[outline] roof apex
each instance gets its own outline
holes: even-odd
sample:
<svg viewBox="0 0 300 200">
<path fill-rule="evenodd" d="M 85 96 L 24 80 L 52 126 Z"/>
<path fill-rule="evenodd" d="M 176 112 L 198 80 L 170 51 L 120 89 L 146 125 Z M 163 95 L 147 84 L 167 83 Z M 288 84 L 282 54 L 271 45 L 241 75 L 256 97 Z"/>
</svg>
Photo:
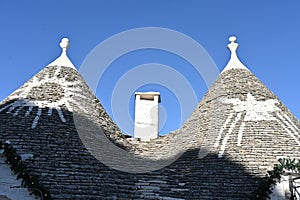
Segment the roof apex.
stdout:
<svg viewBox="0 0 300 200">
<path fill-rule="evenodd" d="M 230 43 L 227 46 L 230 51 L 231 51 L 231 55 L 230 59 L 228 63 L 225 67 L 221 73 L 223 73 L 225 71 L 233 69 L 244 69 L 248 70 L 248 69 L 239 59 L 236 52 L 239 45 L 240 44 L 236 43 L 235 42 L 237 38 L 234 36 L 229 37 L 229 39 Z"/>
<path fill-rule="evenodd" d="M 60 56 L 48 65 L 49 66 L 61 66 L 70 67 L 76 70 L 75 66 L 73 64 L 68 57 L 66 51 L 67 53 L 67 49 L 70 47 L 70 43 L 68 38 L 62 38 L 61 42 L 60 43 L 60 47 L 62 48 L 62 52 Z"/>
</svg>

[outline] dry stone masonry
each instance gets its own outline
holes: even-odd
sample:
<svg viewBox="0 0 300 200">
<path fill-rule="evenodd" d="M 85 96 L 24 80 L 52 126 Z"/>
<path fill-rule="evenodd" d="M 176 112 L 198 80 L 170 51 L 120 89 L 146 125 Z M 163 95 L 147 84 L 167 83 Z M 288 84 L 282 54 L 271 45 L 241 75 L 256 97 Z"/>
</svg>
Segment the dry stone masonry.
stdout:
<svg viewBox="0 0 300 200">
<path fill-rule="evenodd" d="M 272 92 L 249 71 L 238 59 L 236 52 L 238 46 L 235 42 L 236 38 L 232 37 L 228 46 L 231 52 L 231 58 L 228 64 L 183 126 L 178 130 L 169 134 L 147 142 L 125 137 L 109 116 L 66 55 L 66 50 L 69 45 L 66 39 L 62 41 L 61 46 L 63 50 L 62 55 L 23 85 L 0 104 L 0 140 L 4 141 L 9 140 L 20 153 L 34 155 L 26 160 L 27 167 L 49 191 L 52 199 L 148 199 L 171 200 L 194 199 L 217 199 L 240 200 L 249 199 L 268 169 L 271 169 L 280 157 L 300 158 L 299 152 L 300 148 L 300 123 Z M 152 160 L 161 160 L 178 156 L 176 160 L 161 169 L 144 173 L 128 173 L 116 170 L 102 163 L 94 157 L 92 152 L 84 144 L 84 139 L 80 137 L 74 119 L 74 114 L 82 117 L 88 124 L 87 129 L 101 128 L 109 140 L 119 148 L 138 156 Z M 94 135 L 90 135 L 86 140 L 96 147 L 97 143 L 93 140 Z M 112 152 L 108 152 L 108 157 L 117 156 Z"/>
</svg>

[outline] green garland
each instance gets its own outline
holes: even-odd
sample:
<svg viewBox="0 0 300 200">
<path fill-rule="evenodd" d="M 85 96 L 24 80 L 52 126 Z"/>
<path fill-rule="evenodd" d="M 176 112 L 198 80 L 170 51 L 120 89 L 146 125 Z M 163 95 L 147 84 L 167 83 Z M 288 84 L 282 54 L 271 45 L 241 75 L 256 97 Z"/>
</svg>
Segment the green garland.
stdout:
<svg viewBox="0 0 300 200">
<path fill-rule="evenodd" d="M 46 189 L 41 185 L 39 183 L 36 177 L 32 176 L 28 170 L 25 164 L 22 160 L 21 156 L 17 154 L 16 149 L 12 147 L 12 145 L 8 142 L 4 142 L 4 143 L 0 141 L 0 149 L 4 150 L 3 154 L 6 158 L 6 163 L 9 164 L 11 170 L 17 175 L 17 179 L 22 179 L 22 185 L 23 187 L 27 187 L 31 192 L 37 196 L 39 196 L 43 195 L 41 199 L 47 200 L 51 199 L 49 191 Z"/>
<path fill-rule="evenodd" d="M 280 182 L 281 177 L 285 171 L 285 170 L 292 171 L 298 173 L 300 172 L 300 160 L 296 161 L 296 159 L 284 158 L 282 158 L 278 160 L 280 164 L 275 164 L 272 171 L 267 171 L 267 173 L 268 173 L 265 178 L 261 181 L 256 189 L 252 194 L 252 195 L 251 199 L 256 200 L 261 200 L 270 199 L 270 197 L 269 197 L 272 192 L 273 188 L 276 184 L 279 180 Z"/>
</svg>

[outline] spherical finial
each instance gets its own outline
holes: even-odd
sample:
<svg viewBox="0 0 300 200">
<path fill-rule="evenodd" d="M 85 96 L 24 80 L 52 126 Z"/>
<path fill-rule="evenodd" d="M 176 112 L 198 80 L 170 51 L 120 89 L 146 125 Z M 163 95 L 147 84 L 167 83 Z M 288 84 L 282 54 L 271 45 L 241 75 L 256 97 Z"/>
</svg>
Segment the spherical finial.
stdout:
<svg viewBox="0 0 300 200">
<path fill-rule="evenodd" d="M 65 49 L 69 48 L 70 45 L 69 40 L 68 38 L 63 38 L 60 43 L 60 47 L 63 49 Z"/>
<path fill-rule="evenodd" d="M 230 38 L 229 36 L 229 41 L 231 42 L 235 42 L 237 38 L 235 36 L 231 36 Z"/>
<path fill-rule="evenodd" d="M 235 43 L 235 42 L 237 38 L 235 36 L 231 36 L 230 38 L 229 36 L 229 40 L 230 42 L 227 46 L 232 53 L 235 53 L 238 47 L 238 43 Z"/>
</svg>

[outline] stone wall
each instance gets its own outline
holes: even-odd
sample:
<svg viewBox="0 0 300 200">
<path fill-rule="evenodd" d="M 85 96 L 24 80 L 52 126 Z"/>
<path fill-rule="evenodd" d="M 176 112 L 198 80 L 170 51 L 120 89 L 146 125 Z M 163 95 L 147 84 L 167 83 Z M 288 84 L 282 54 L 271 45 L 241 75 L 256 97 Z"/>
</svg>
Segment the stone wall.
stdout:
<svg viewBox="0 0 300 200">
<path fill-rule="evenodd" d="M 20 152 L 34 154 L 33 158 L 26 161 L 30 170 L 50 192 L 53 199 L 167 199 L 171 200 L 188 199 L 248 199 L 260 180 L 277 161 L 278 157 L 287 156 L 299 158 L 299 122 L 277 98 L 248 70 L 240 69 L 228 70 L 221 75 L 181 129 L 170 134 L 147 142 L 143 142 L 125 137 L 107 114 L 97 99 L 77 72 L 70 68 L 53 66 L 46 68 L 26 84 L 5 100 L 0 106 L 0 140 L 9 140 Z M 167 159 L 177 156 L 173 162 L 161 169 L 145 173 L 127 173 L 113 169 L 105 165 L 95 158 L 92 151 L 88 148 L 78 131 L 74 113 L 79 115 L 88 123 L 82 125 L 88 129 L 101 128 L 107 137 L 113 144 L 146 160 L 151 164 L 158 160 Z M 262 120 L 246 120 L 247 112 L 257 112 L 245 110 L 236 113 L 234 104 L 224 103 L 224 99 L 239 99 L 242 103 L 254 97 L 253 103 L 259 104 L 270 99 L 279 102 L 274 104 L 279 110 L 266 113 L 272 117 Z M 52 83 L 60 83 L 63 91 L 58 90 L 45 89 L 45 79 Z M 61 108 L 61 113 L 55 108 L 47 106 L 64 98 L 69 103 L 55 104 Z M 86 140 L 97 149 L 98 142 L 96 133 Z M 17 97 L 21 97 L 24 107 L 16 106 L 12 110 Z M 36 118 L 40 108 L 40 113 L 36 127 L 32 128 L 32 124 Z M 31 104 L 43 106 L 33 106 L 30 116 L 26 114 Z M 116 156 L 115 152 L 108 152 L 107 156 L 112 158 Z M 35 87 L 31 87 L 31 82 L 36 82 Z M 45 97 L 48 104 L 42 104 Z M 24 90 L 29 92 L 24 96 Z M 61 85 L 66 81 L 68 85 Z M 122 161 L 123 157 L 117 158 Z"/>
</svg>

